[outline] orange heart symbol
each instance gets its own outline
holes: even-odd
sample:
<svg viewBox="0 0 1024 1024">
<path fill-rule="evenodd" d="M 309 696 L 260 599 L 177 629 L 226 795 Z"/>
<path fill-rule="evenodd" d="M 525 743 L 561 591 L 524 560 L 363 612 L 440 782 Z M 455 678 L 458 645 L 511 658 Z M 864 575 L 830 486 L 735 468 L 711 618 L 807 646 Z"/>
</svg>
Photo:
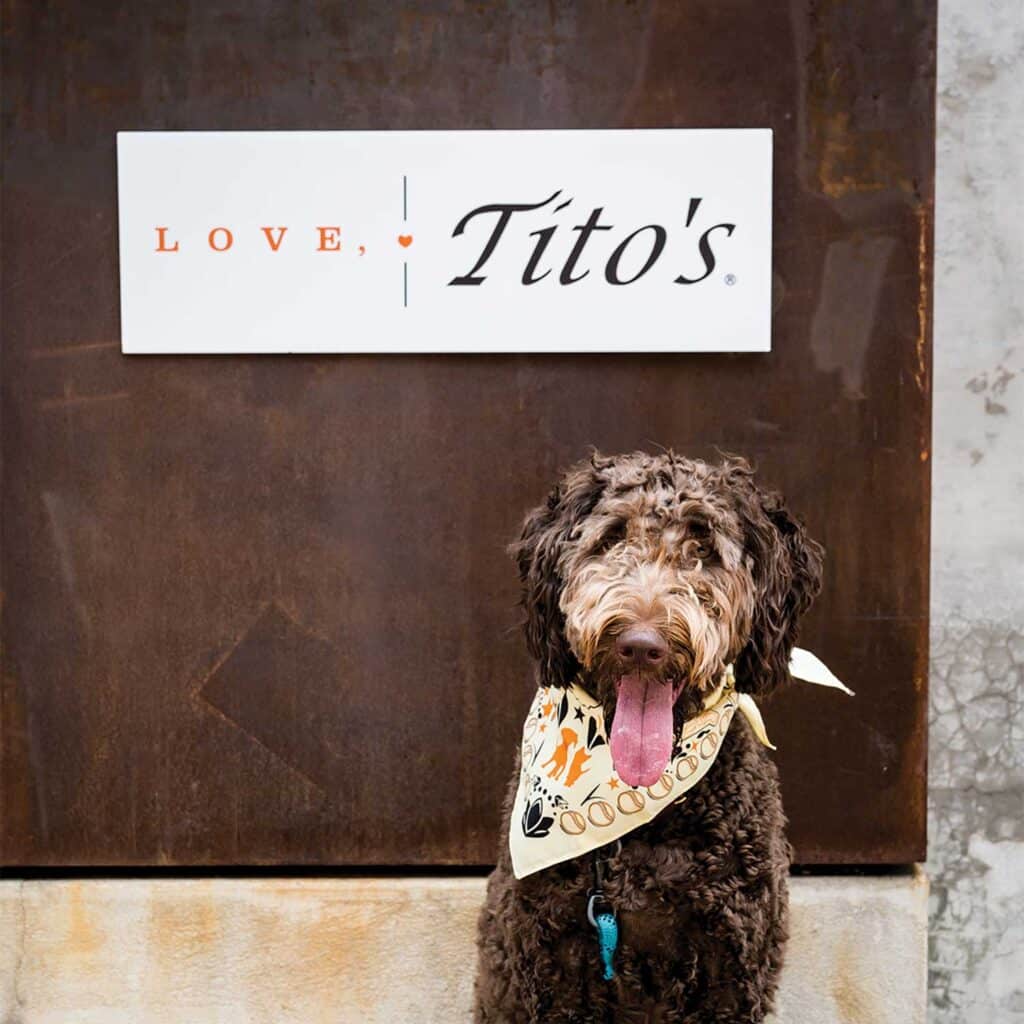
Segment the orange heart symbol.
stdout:
<svg viewBox="0 0 1024 1024">
<path fill-rule="evenodd" d="M 412 243 L 413 239 L 413 235 L 399 235 L 397 239 L 400 245 L 404 248 L 408 248 Z"/>
</svg>

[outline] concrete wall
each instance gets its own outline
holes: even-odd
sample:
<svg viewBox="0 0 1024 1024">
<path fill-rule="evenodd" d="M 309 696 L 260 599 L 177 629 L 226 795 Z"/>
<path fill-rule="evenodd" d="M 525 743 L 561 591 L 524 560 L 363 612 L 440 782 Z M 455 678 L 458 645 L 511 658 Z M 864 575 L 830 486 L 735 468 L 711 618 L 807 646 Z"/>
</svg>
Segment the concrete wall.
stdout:
<svg viewBox="0 0 1024 1024">
<path fill-rule="evenodd" d="M 321 879 L 77 881 L 0 882 L 0 1019 L 6 1024 L 198 1024 L 457 1024 L 470 1021 L 475 960 L 475 925 L 485 886 L 479 878 Z M 877 879 L 799 878 L 792 885 L 792 936 L 778 1004 L 777 1024 L 924 1024 L 927 887 L 921 876 Z"/>
<path fill-rule="evenodd" d="M 1024 645 L 1024 193 L 1024 13 L 1019 0 L 944 0 L 940 1 L 935 341 L 933 553 L 929 872 L 932 881 L 930 1019 L 935 1024 L 1002 1024 L 1024 1020 Z"/>
</svg>

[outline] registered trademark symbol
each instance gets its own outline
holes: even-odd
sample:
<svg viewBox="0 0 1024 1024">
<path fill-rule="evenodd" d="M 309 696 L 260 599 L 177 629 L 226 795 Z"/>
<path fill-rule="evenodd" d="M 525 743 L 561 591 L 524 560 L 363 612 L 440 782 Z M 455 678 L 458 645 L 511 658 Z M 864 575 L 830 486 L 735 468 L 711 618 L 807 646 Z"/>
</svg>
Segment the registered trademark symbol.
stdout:
<svg viewBox="0 0 1024 1024">
<path fill-rule="evenodd" d="M 737 278 L 735 274 L 730 273 L 725 275 L 724 281 L 727 286 L 734 286 L 737 282 Z"/>
</svg>

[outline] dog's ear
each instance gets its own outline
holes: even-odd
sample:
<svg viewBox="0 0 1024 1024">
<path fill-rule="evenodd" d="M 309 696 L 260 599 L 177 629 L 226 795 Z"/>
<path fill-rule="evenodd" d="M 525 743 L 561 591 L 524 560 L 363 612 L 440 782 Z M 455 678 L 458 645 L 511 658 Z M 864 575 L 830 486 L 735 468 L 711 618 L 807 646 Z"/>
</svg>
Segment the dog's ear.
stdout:
<svg viewBox="0 0 1024 1024">
<path fill-rule="evenodd" d="M 563 583 L 558 567 L 567 546 L 573 542 L 578 526 L 593 510 L 604 488 L 600 456 L 593 457 L 570 468 L 550 493 L 546 502 L 527 514 L 519 540 L 511 545 L 509 550 L 516 560 L 523 589 L 522 604 L 525 611 L 524 627 L 528 649 L 538 663 L 539 681 L 542 685 L 569 686 L 575 678 L 580 666 L 565 637 L 565 620 L 559 604 Z"/>
<path fill-rule="evenodd" d="M 780 494 L 755 491 L 745 508 L 747 552 L 755 590 L 750 636 L 735 662 L 737 690 L 764 696 L 789 679 L 789 660 L 798 635 L 799 622 L 820 590 L 824 549 L 807 534 L 802 522 L 787 511 Z"/>
</svg>

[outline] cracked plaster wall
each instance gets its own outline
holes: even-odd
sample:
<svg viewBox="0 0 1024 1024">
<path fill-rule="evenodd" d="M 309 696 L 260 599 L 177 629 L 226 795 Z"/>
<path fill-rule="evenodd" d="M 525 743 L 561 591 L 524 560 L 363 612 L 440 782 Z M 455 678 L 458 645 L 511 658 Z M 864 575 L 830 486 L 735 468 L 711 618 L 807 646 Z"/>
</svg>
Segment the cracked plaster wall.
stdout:
<svg viewBox="0 0 1024 1024">
<path fill-rule="evenodd" d="M 929 1020 L 937 1024 L 1000 1024 L 1024 1021 L 1024 555 L 1024 290 L 1024 15 L 1019 0 L 947 0 L 939 5 L 939 27 L 933 482 L 933 550 L 929 871 L 932 880 Z"/>
</svg>

